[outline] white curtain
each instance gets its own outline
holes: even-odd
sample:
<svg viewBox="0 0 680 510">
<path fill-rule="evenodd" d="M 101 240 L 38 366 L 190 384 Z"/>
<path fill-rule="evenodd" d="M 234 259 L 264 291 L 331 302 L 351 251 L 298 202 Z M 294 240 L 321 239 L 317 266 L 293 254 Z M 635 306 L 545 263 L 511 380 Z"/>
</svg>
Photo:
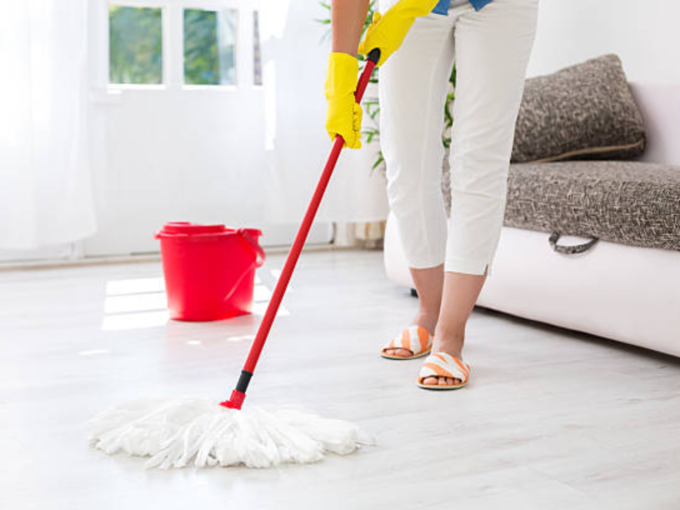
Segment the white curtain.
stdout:
<svg viewBox="0 0 680 510">
<path fill-rule="evenodd" d="M 25 250 L 66 243 L 87 237 L 96 231 L 87 152 L 87 0 L 3 0 L 0 4 L 0 113 L 0 248 Z"/>
<path fill-rule="evenodd" d="M 324 129 L 326 103 L 323 92 L 330 39 L 321 40 L 328 26 L 314 21 L 328 14 L 316 1 L 278 0 L 262 0 L 261 5 L 264 72 L 265 116 L 267 128 L 266 143 L 269 165 L 266 181 L 266 213 L 269 221 L 284 222 L 299 222 L 307 206 L 330 151 L 331 143 Z M 354 222 L 372 222 L 386 219 L 388 208 L 385 191 L 385 181 L 381 172 L 371 170 L 378 149 L 375 143 L 359 151 L 344 150 L 317 217 L 319 221 Z"/>
</svg>

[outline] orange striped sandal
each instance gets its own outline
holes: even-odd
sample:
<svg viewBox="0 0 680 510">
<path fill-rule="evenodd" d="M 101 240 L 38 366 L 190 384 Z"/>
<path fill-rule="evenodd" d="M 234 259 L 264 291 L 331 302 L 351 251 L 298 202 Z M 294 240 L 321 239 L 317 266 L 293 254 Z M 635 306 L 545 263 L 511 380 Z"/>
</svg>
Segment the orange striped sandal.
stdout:
<svg viewBox="0 0 680 510">
<path fill-rule="evenodd" d="M 423 327 L 416 325 L 412 325 L 403 331 L 392 340 L 383 346 L 380 353 L 382 357 L 387 359 L 402 360 L 415 359 L 425 356 L 431 352 L 432 345 L 434 337 Z M 414 354 L 411 356 L 398 356 L 386 353 L 386 349 L 394 349 L 396 348 L 405 349 L 410 351 Z"/>
<path fill-rule="evenodd" d="M 417 382 L 418 386 L 425 389 L 442 390 L 449 390 L 462 388 L 467 385 L 471 369 L 470 365 L 447 353 L 443 352 L 437 352 L 428 356 L 425 360 L 421 368 Z M 435 376 L 453 378 L 461 380 L 461 384 L 455 385 L 430 385 L 422 383 L 426 378 Z"/>
</svg>

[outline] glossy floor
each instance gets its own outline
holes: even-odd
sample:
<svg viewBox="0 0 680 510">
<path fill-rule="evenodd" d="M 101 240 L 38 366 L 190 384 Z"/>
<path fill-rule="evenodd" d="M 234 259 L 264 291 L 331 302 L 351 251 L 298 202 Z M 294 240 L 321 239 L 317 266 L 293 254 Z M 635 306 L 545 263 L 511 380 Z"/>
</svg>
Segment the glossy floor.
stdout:
<svg viewBox="0 0 680 510">
<path fill-rule="evenodd" d="M 470 386 L 457 392 L 428 392 L 414 385 L 420 361 L 388 361 L 378 357 L 378 347 L 411 319 L 417 301 L 385 279 L 380 252 L 323 252 L 304 254 L 249 391 L 246 405 L 299 403 L 326 416 L 354 421 L 376 437 L 377 444 L 348 457 L 333 457 L 314 465 L 293 465 L 267 470 L 230 469 L 146 471 L 139 460 L 106 456 L 87 447 L 84 422 L 107 406 L 142 395 L 194 394 L 228 398 L 258 323 L 258 315 L 213 323 L 167 322 L 158 263 L 7 272 L 0 272 L 0 509 L 184 509 L 188 508 L 263 509 L 414 509 L 418 508 L 503 509 L 680 509 L 680 360 L 484 310 L 475 310 L 469 326 L 466 359 L 474 366 Z M 263 309 L 284 258 L 274 255 L 259 272 L 258 310 Z"/>
</svg>

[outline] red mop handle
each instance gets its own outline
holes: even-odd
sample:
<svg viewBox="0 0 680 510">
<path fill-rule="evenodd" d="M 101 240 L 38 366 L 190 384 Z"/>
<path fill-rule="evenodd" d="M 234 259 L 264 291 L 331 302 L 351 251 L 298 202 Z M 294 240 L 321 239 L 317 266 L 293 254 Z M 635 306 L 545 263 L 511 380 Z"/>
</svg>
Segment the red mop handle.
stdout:
<svg viewBox="0 0 680 510">
<path fill-rule="evenodd" d="M 236 387 L 233 391 L 230 399 L 220 404 L 229 408 L 240 409 L 245 398 L 245 393 L 278 310 L 320 204 L 344 144 L 344 139 L 337 134 L 329 157 L 290 251 L 250 350 L 249 355 L 245 363 Z M 369 54 L 363 71 L 358 81 L 355 97 L 357 104 L 361 101 L 373 71 L 380 57 L 380 49 L 374 49 Z"/>
</svg>

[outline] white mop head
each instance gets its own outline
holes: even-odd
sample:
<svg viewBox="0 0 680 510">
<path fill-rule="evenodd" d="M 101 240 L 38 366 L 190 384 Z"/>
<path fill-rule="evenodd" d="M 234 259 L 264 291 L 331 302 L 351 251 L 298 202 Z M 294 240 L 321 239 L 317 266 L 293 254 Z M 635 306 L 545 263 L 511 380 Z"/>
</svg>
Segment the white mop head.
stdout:
<svg viewBox="0 0 680 510">
<path fill-rule="evenodd" d="M 228 409 L 207 398 L 184 397 L 172 399 L 141 399 L 103 412 L 88 422 L 91 445 L 111 455 L 121 451 L 130 455 L 150 457 L 145 466 L 165 469 L 173 467 L 180 468 L 193 463 L 196 467 L 243 465 L 250 467 L 263 468 L 285 463 L 309 463 L 321 460 L 326 452 L 345 455 L 353 452 L 361 445 L 372 442 L 357 426 L 345 421 L 323 418 L 298 408 L 270 408 L 246 407 L 242 410 Z"/>
</svg>

